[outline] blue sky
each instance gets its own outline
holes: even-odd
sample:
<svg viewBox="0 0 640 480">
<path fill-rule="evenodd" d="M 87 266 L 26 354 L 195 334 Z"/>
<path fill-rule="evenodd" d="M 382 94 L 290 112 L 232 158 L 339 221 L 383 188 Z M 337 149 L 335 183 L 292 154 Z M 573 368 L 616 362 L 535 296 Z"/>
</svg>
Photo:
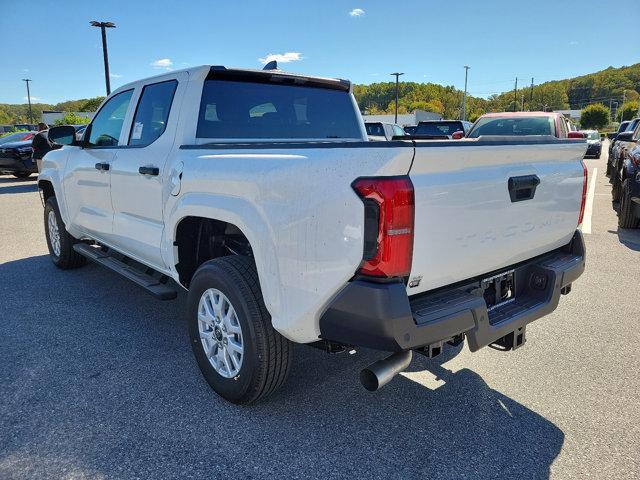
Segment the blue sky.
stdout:
<svg viewBox="0 0 640 480">
<path fill-rule="evenodd" d="M 614 3 L 591 0 L 518 1 L 466 0 L 349 1 L 343 0 L 307 1 L 127 0 L 0 0 L 0 103 L 24 103 L 26 95 L 23 77 L 32 78 L 31 93 L 37 100 L 50 103 L 105 94 L 99 29 L 88 26 L 91 20 L 113 21 L 118 27 L 107 32 L 113 87 L 167 70 L 205 64 L 258 68 L 270 53 L 291 61 L 280 64 L 283 69 L 311 74 L 346 78 L 360 84 L 389 80 L 391 71 L 405 72 L 404 80 L 464 86 L 464 65 L 470 65 L 469 90 L 472 95 L 485 96 L 510 89 L 517 75 L 525 84 L 570 77 L 610 67 L 640 63 L 640 0 L 618 0 Z"/>
</svg>

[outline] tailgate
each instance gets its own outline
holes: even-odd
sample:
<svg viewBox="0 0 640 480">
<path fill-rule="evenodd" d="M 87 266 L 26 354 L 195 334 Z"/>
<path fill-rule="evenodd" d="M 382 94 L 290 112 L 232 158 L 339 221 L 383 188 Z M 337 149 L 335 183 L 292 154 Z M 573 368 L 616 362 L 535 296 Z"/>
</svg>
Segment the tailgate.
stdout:
<svg viewBox="0 0 640 480">
<path fill-rule="evenodd" d="M 498 270 L 552 250 L 568 243 L 576 230 L 581 205 L 584 176 L 582 160 L 586 147 L 585 142 L 531 139 L 486 140 L 482 139 L 453 142 L 416 142 L 415 156 L 410 172 L 415 191 L 415 230 L 413 258 L 408 293 L 412 295 Z M 536 190 L 529 199 L 532 185 Z"/>
</svg>

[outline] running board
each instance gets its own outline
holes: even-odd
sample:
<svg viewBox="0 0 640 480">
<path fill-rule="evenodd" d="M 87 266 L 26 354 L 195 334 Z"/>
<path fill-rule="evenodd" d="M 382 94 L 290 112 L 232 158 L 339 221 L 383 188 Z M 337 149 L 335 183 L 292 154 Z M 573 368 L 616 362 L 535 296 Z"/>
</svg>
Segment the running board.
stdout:
<svg viewBox="0 0 640 480">
<path fill-rule="evenodd" d="M 78 243 L 73 245 L 74 250 L 88 259 L 101 265 L 123 276 L 136 284 L 158 299 L 163 300 L 171 300 L 177 298 L 177 291 L 166 283 L 167 277 L 163 275 L 157 278 L 148 272 L 158 273 L 148 268 L 146 273 L 128 264 L 130 260 L 126 257 L 119 259 L 108 250 L 104 250 L 98 246 L 92 246 L 85 243 Z"/>
</svg>

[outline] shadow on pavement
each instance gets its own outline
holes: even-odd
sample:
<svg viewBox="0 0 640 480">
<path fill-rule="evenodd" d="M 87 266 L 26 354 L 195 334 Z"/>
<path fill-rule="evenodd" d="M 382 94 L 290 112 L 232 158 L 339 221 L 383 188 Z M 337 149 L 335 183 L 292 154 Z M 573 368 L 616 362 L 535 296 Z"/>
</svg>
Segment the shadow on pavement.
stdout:
<svg viewBox="0 0 640 480">
<path fill-rule="evenodd" d="M 618 228 L 616 231 L 612 230 L 608 230 L 609 233 L 617 234 L 620 243 L 624 245 L 630 249 L 636 251 L 640 251 L 640 229 L 622 229 Z"/>
<path fill-rule="evenodd" d="M 38 192 L 37 181 L 37 175 L 33 175 L 27 179 L 18 179 L 14 177 L 0 177 L 0 195 L 4 194 Z"/>
<path fill-rule="evenodd" d="M 3 313 L 0 317 L 0 464 L 0 478 L 24 478 L 74 476 L 194 478 L 234 475 L 239 478 L 496 478 L 545 479 L 564 442 L 564 433 L 548 420 L 492 388 L 470 368 L 452 372 L 444 363 L 458 352 L 450 347 L 438 361 L 416 356 L 409 370 L 375 394 L 365 391 L 358 383 L 359 370 L 382 356 L 379 352 L 332 355 L 305 346 L 296 346 L 294 366 L 287 384 L 269 400 L 251 407 L 236 407 L 217 398 L 202 378 L 191 353 L 183 311 L 184 293 L 173 302 L 158 302 L 123 279 L 94 265 L 68 272 L 55 269 L 46 255 L 0 264 Z"/>
</svg>

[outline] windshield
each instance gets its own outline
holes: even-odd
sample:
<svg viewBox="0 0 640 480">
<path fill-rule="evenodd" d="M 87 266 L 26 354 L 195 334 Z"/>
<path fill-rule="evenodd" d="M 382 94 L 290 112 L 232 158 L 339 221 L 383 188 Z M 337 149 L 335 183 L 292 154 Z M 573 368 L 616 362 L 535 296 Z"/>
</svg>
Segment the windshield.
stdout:
<svg viewBox="0 0 640 480">
<path fill-rule="evenodd" d="M 586 132 L 587 138 L 587 139 L 592 140 L 599 140 L 600 138 L 600 136 L 598 132 L 597 131 L 594 131 L 590 132 Z"/>
<path fill-rule="evenodd" d="M 366 123 L 365 126 L 365 130 L 366 128 L 367 135 L 376 136 L 385 136 L 384 128 L 382 124 L 380 123 Z"/>
<path fill-rule="evenodd" d="M 441 136 L 445 135 L 450 136 L 457 131 L 464 131 L 462 122 L 456 121 L 444 121 L 440 122 L 422 122 L 417 126 L 414 134 L 418 135 Z"/>
<path fill-rule="evenodd" d="M 19 132 L 8 135 L 0 138 L 0 144 L 19 141 L 26 140 L 28 140 L 33 135 L 29 132 L 22 131 L 24 132 Z"/>
<path fill-rule="evenodd" d="M 265 83 L 219 80 L 206 80 L 203 89 L 197 131 L 197 138 L 236 139 L 330 139 L 337 138 L 362 139 L 359 120 L 349 92 L 322 88 Z"/>
<path fill-rule="evenodd" d="M 553 117 L 545 116 L 539 117 L 486 117 L 479 119 L 475 126 L 467 136 L 471 138 L 476 138 L 483 135 L 499 135 L 514 136 L 537 135 L 555 135 L 555 127 Z"/>
<path fill-rule="evenodd" d="M 639 119 L 635 119 L 631 121 L 630 121 L 625 130 L 626 131 L 634 131 L 636 126 L 640 121 Z"/>
</svg>

